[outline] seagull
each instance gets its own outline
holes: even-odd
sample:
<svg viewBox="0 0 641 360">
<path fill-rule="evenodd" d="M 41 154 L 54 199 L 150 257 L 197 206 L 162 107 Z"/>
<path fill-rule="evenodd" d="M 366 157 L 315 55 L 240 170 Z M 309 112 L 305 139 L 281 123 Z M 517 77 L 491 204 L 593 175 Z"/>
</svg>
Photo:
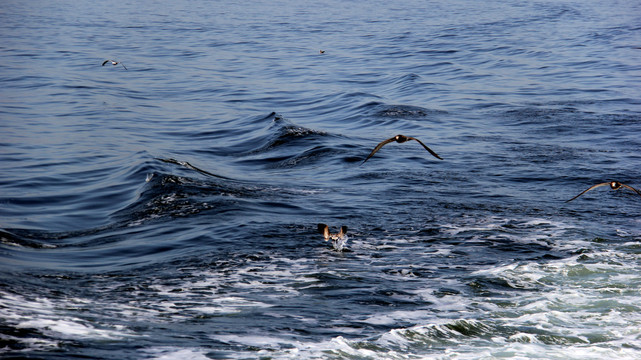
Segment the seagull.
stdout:
<svg viewBox="0 0 641 360">
<path fill-rule="evenodd" d="M 618 190 L 622 188 L 626 188 L 631 190 L 635 192 L 640 196 L 641 196 L 641 192 L 638 190 L 628 185 L 621 183 L 617 181 L 613 181 L 609 182 L 605 182 L 594 185 L 585 190 L 571 199 L 565 202 L 569 202 L 579 197 L 585 193 L 589 191 L 598 187 L 603 186 L 609 185 L 613 190 Z"/>
<path fill-rule="evenodd" d="M 347 231 L 347 226 L 342 226 L 340 229 L 339 233 L 334 234 L 329 232 L 329 227 L 325 224 L 319 223 L 318 226 L 318 232 L 324 235 L 325 241 L 327 241 L 330 239 L 334 240 L 339 240 L 345 237 L 345 235 Z"/>
<path fill-rule="evenodd" d="M 120 64 L 126 69 L 124 70 L 128 70 L 125 65 L 121 62 L 116 61 L 107 59 L 108 60 L 106 60 L 102 63 L 102 67 L 103 66 L 109 62 L 111 62 L 111 64 L 115 66 L 115 65 Z"/>
<path fill-rule="evenodd" d="M 318 223 L 318 232 L 324 235 L 325 241 L 332 239 L 332 243 L 335 250 L 342 251 L 345 244 L 347 240 L 347 226 L 341 226 L 340 231 L 335 234 L 329 232 L 329 228 L 326 224 Z"/>
<path fill-rule="evenodd" d="M 381 148 L 385 145 L 391 142 L 395 141 L 398 143 L 403 143 L 412 140 L 414 140 L 421 144 L 429 153 L 438 159 L 443 160 L 440 156 L 433 151 L 422 142 L 418 139 L 413 137 L 401 135 L 400 134 L 388 139 L 383 141 L 376 146 L 363 162 L 361 165 L 363 164 L 377 152 Z"/>
</svg>

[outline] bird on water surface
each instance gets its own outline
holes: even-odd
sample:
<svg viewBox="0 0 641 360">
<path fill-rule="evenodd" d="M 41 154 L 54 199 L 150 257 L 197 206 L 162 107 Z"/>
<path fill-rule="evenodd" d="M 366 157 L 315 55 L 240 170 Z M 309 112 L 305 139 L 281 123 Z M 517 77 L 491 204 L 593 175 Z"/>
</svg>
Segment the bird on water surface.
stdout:
<svg viewBox="0 0 641 360">
<path fill-rule="evenodd" d="M 332 244 L 333 248 L 337 251 L 342 252 L 346 243 L 348 239 L 347 234 L 346 236 L 347 230 L 347 226 L 341 226 L 339 233 L 330 233 L 329 228 L 326 224 L 318 223 L 318 232 L 324 235 L 325 241 L 332 239 Z"/>
<path fill-rule="evenodd" d="M 438 159 L 443 160 L 440 156 L 433 151 L 422 142 L 418 139 L 410 136 L 405 136 L 400 134 L 388 139 L 383 141 L 376 146 L 363 162 L 361 165 L 369 159 L 379 150 L 385 145 L 391 142 L 395 141 L 398 143 L 403 143 L 411 140 L 415 140 L 420 144 L 432 155 Z"/>
<path fill-rule="evenodd" d="M 341 226 L 340 231 L 337 233 L 331 233 L 330 234 L 328 225 L 320 223 L 318 225 L 318 232 L 324 235 L 325 241 L 327 241 L 330 239 L 334 240 L 334 241 L 338 240 L 342 240 L 345 236 L 347 232 L 347 226 Z"/>
<path fill-rule="evenodd" d="M 617 181 L 613 181 L 609 182 L 605 182 L 594 185 L 585 190 L 571 199 L 570 199 L 565 202 L 569 202 L 573 200 L 574 200 L 590 190 L 603 186 L 609 185 L 613 190 L 618 190 L 622 188 L 626 188 L 631 190 L 638 194 L 640 196 L 641 196 L 641 192 L 638 190 L 628 185 L 621 183 Z"/>
<path fill-rule="evenodd" d="M 102 66 L 103 66 L 109 62 L 112 62 L 110 63 L 115 66 L 119 64 L 120 64 L 126 69 L 124 70 L 128 70 L 125 65 L 121 62 L 116 61 L 107 59 L 108 60 L 103 61 Z"/>
</svg>

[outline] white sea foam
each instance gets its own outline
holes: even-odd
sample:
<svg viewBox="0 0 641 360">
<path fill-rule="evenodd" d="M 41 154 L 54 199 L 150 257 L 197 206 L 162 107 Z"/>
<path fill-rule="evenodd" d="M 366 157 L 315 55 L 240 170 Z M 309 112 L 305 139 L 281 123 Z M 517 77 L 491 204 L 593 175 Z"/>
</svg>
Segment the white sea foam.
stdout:
<svg viewBox="0 0 641 360">
<path fill-rule="evenodd" d="M 38 329 L 44 333 L 56 337 L 75 339 L 85 338 L 98 339 L 119 339 L 127 335 L 121 331 L 125 328 L 121 326 L 109 326 L 113 329 L 98 329 L 84 320 L 76 318 L 58 318 L 54 319 L 40 318 L 36 318 L 19 322 L 16 326 L 18 328 L 25 328 Z"/>
<path fill-rule="evenodd" d="M 46 347 L 59 347 L 59 341 L 50 341 L 47 337 L 59 339 L 82 339 L 115 340 L 136 335 L 124 326 L 116 324 L 110 324 L 99 321 L 82 319 L 73 315 L 66 309 L 76 309 L 80 307 L 92 308 L 96 301 L 78 298 L 73 298 L 52 300 L 39 297 L 32 299 L 19 295 L 4 292 L 0 292 L 0 316 L 7 323 L 19 329 L 30 329 L 34 331 L 33 337 L 11 338 L 34 350 Z"/>
<path fill-rule="evenodd" d="M 339 251 L 339 252 L 344 250 L 346 244 L 349 238 L 347 235 L 345 235 L 341 238 L 336 240 L 332 240 L 332 243 L 334 250 Z"/>
<path fill-rule="evenodd" d="M 58 346 L 58 342 L 47 340 L 48 335 L 57 339 L 100 339 L 115 340 L 136 335 L 112 319 L 124 317 L 129 321 L 162 322 L 182 321 L 205 314 L 232 315 L 254 311 L 276 318 L 290 317 L 299 323 L 320 326 L 317 318 L 279 312 L 275 305 L 310 289 L 325 286 L 316 276 L 319 271 L 340 278 L 347 275 L 346 260 L 367 264 L 363 277 L 373 276 L 386 281 L 403 281 L 412 286 L 404 289 L 403 300 L 423 301 L 426 306 L 407 310 L 380 307 L 380 311 L 350 315 L 346 322 L 390 327 L 408 323 L 417 325 L 390 330 L 367 338 L 359 337 L 361 328 L 330 324 L 332 330 L 344 334 L 325 341 L 313 342 L 297 341 L 295 335 L 218 334 L 211 337 L 215 340 L 259 349 L 227 355 L 232 358 L 267 356 L 275 358 L 318 358 L 425 359 L 527 358 L 532 357 L 557 359 L 640 358 L 641 314 L 639 289 L 641 284 L 638 244 L 631 241 L 613 246 L 582 239 L 565 238 L 563 233 L 572 226 L 538 219 L 516 222 L 508 219 L 488 218 L 475 225 L 474 219 L 464 219 L 464 226 L 450 225 L 443 234 L 477 231 L 476 240 L 482 241 L 496 235 L 496 228 L 501 228 L 501 235 L 513 242 L 531 243 L 541 239 L 555 250 L 585 248 L 590 251 L 555 260 L 507 262 L 498 266 L 475 265 L 461 278 L 461 272 L 441 272 L 429 259 L 450 256 L 457 246 L 432 242 L 428 248 L 419 237 L 372 239 L 357 238 L 352 244 L 360 250 L 345 258 L 326 251 L 324 262 L 305 258 L 269 257 L 221 267 L 179 269 L 185 276 L 151 279 L 137 291 L 145 295 L 138 298 L 135 294 L 120 303 L 107 303 L 81 298 L 27 298 L 21 295 L 0 292 L 0 316 L 17 328 L 35 329 L 43 338 L 35 336 L 18 340 L 33 349 Z M 159 359 L 188 358 L 206 358 L 208 352 L 198 348 L 153 348 L 144 351 L 146 355 Z M 419 255 L 421 275 L 411 262 L 392 264 L 371 256 L 368 252 L 392 250 L 410 251 Z M 498 285 L 491 295 L 470 296 L 469 283 L 479 279 L 488 279 L 490 284 L 508 284 L 504 289 Z M 108 321 L 90 321 L 79 313 L 69 309 L 85 309 L 96 308 Z"/>
<path fill-rule="evenodd" d="M 400 321 L 410 322 L 416 319 L 425 318 L 429 316 L 431 312 L 426 310 L 419 310 L 415 311 L 394 311 L 375 314 L 368 317 L 362 320 L 362 322 L 374 325 L 392 325 L 397 323 Z"/>
<path fill-rule="evenodd" d="M 435 324 L 414 326 L 410 328 L 392 330 L 376 338 L 365 340 L 349 340 L 339 336 L 329 341 L 316 343 L 293 343 L 296 349 L 284 349 L 270 352 L 270 357 L 277 358 L 315 359 L 322 358 L 345 358 L 390 359 L 494 359 L 498 358 L 513 359 L 573 359 L 580 360 L 589 359 L 598 360 L 606 358 L 629 360 L 638 359 L 641 352 L 637 349 L 598 343 L 589 343 L 588 340 L 578 341 L 574 344 L 557 344 L 543 341 L 533 333 L 516 331 L 510 335 L 493 333 L 493 327 L 474 320 L 451 320 L 447 322 L 441 321 Z M 470 335 L 464 331 L 465 327 L 472 329 Z"/>
<path fill-rule="evenodd" d="M 181 311 L 188 310 L 212 314 L 228 314 L 239 313 L 247 309 L 272 307 L 272 305 L 266 303 L 255 301 L 250 301 L 237 297 L 216 297 L 211 299 L 211 306 L 198 306 L 186 307 Z"/>
<path fill-rule="evenodd" d="M 502 279 L 521 288 L 537 290 L 512 297 L 511 302 L 519 305 L 512 310 L 498 312 L 493 315 L 494 320 L 514 328 L 531 327 L 544 331 L 548 335 L 533 333 L 515 333 L 505 340 L 529 344 L 518 351 L 530 355 L 536 354 L 536 344 L 554 341 L 580 344 L 582 347 L 570 346 L 557 351 L 548 348 L 539 350 L 551 358 L 598 358 L 602 356 L 620 358 L 639 358 L 638 340 L 641 335 L 641 308 L 638 304 L 641 299 L 638 291 L 641 280 L 637 255 L 610 249 L 604 249 L 589 253 L 589 263 L 580 255 L 543 263 L 535 262 L 519 264 L 511 264 L 496 268 L 477 271 L 475 275 Z"/>
<path fill-rule="evenodd" d="M 252 346 L 262 348 L 269 348 L 274 349 L 280 348 L 283 344 L 289 346 L 292 341 L 286 340 L 282 337 L 276 337 L 256 335 L 249 334 L 239 335 L 234 335 L 231 334 L 227 335 L 214 335 L 210 338 L 226 343 L 231 344 L 240 344 L 248 346 Z"/>
<path fill-rule="evenodd" d="M 339 336 L 327 342 L 294 344 L 295 349 L 282 349 L 271 354 L 276 358 L 340 358 L 349 357 L 379 359 L 453 359 L 506 358 L 517 359 L 534 358 L 557 359 L 641 359 L 641 294 L 641 267 L 637 243 L 629 242 L 616 245 L 602 245 L 583 239 L 566 238 L 565 233 L 575 227 L 562 223 L 538 218 L 516 224 L 527 235 L 503 233 L 513 241 L 527 243 L 541 241 L 557 251 L 573 251 L 578 248 L 587 248 L 589 252 L 554 260 L 538 261 L 523 261 L 483 267 L 471 272 L 469 278 L 501 279 L 510 286 L 503 290 L 499 287 L 493 291 L 503 295 L 482 298 L 452 293 L 439 294 L 427 285 L 429 281 L 421 280 L 422 287 L 413 292 L 429 304 L 433 311 L 384 311 L 359 320 L 374 325 L 392 325 L 400 321 L 415 319 L 420 325 L 396 329 L 371 338 L 350 340 Z M 482 226 L 446 227 L 445 234 L 495 229 L 500 225 L 491 221 L 508 222 L 494 217 L 490 222 Z M 433 280 L 440 285 L 461 290 L 461 282 L 457 279 L 438 278 Z M 400 270 L 383 276 L 401 276 Z M 370 264 L 372 271 L 377 271 L 381 265 Z"/>
<path fill-rule="evenodd" d="M 196 349 L 183 349 L 172 347 L 157 347 L 155 348 L 146 349 L 142 352 L 146 355 L 145 357 L 151 356 L 152 359 L 157 360 L 181 360 L 185 359 L 196 360 L 210 360 L 211 358 L 206 355 L 208 351 L 204 350 Z"/>
</svg>

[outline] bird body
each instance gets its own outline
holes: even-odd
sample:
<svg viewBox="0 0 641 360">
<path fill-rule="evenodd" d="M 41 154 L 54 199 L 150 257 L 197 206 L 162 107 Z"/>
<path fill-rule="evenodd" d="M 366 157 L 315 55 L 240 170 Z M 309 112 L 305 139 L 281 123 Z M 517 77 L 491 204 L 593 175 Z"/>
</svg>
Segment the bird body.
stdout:
<svg viewBox="0 0 641 360">
<path fill-rule="evenodd" d="M 628 185 L 621 183 L 617 181 L 613 181 L 609 182 L 605 182 L 594 185 L 585 190 L 571 199 L 566 201 L 567 202 L 574 200 L 582 195 L 587 192 L 594 189 L 599 187 L 608 185 L 610 186 L 612 190 L 618 190 L 622 188 L 626 188 L 636 193 L 640 196 L 641 196 L 641 192 L 638 190 Z"/>
<path fill-rule="evenodd" d="M 385 145 L 391 142 L 404 143 L 411 140 L 417 141 L 420 144 L 432 155 L 438 159 L 443 160 L 440 156 L 433 151 L 422 142 L 418 139 L 410 136 L 401 135 L 399 134 L 394 137 L 390 138 L 379 143 L 372 151 L 363 162 L 364 163 L 369 159 L 379 150 Z"/>
</svg>

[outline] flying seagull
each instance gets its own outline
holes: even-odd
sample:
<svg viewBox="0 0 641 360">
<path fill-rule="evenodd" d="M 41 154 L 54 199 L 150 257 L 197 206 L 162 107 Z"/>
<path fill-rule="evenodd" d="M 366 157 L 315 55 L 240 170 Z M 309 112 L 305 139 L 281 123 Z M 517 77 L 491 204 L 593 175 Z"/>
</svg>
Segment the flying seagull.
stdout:
<svg viewBox="0 0 641 360">
<path fill-rule="evenodd" d="M 107 59 L 108 60 L 106 60 L 102 63 L 102 67 L 103 66 L 109 62 L 111 62 L 111 64 L 115 66 L 115 65 L 120 64 L 126 69 L 124 70 L 128 70 L 125 65 L 121 62 L 116 61 Z"/>
<path fill-rule="evenodd" d="M 398 143 L 403 143 L 411 140 L 415 140 L 425 148 L 430 154 L 439 159 L 444 160 L 440 156 L 433 151 L 422 142 L 418 139 L 413 137 L 401 135 L 400 134 L 388 139 L 383 141 L 376 146 L 363 162 L 361 165 L 367 161 L 370 158 L 379 150 L 385 145 L 391 142 L 395 141 Z"/>
<path fill-rule="evenodd" d="M 612 181 L 610 182 L 606 182 L 597 184 L 590 187 L 566 202 L 569 202 L 579 197 L 585 193 L 589 191 L 598 187 L 603 186 L 609 185 L 613 190 L 618 190 L 622 188 L 626 188 L 631 190 L 635 192 L 640 196 L 641 196 L 641 192 L 638 190 L 628 185 L 621 183 L 617 181 Z"/>
</svg>

